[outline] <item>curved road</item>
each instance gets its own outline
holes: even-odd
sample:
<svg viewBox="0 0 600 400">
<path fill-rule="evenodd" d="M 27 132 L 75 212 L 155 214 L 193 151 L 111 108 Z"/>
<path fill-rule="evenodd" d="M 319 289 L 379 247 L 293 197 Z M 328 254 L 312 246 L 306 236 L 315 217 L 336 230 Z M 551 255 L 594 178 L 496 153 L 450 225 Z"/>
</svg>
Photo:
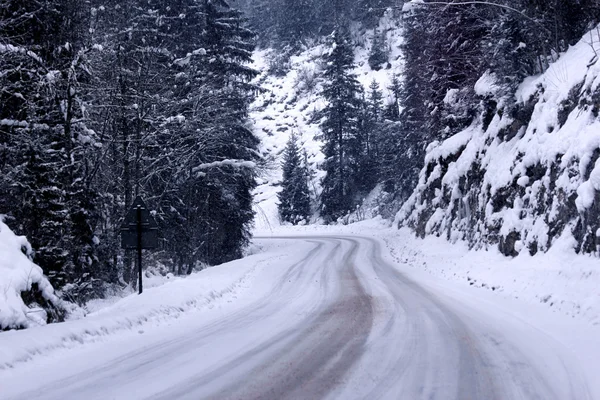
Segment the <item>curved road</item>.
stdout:
<svg viewBox="0 0 600 400">
<path fill-rule="evenodd" d="M 291 245 L 288 257 L 262 275 L 272 278 L 262 291 L 248 301 L 243 300 L 223 318 L 189 328 L 175 323 L 168 338 L 130 346 L 118 357 L 85 361 L 85 367 L 69 368 L 66 364 L 74 362 L 57 359 L 55 365 L 65 364 L 62 378 L 34 389 L 27 388 L 10 398 L 29 399 L 314 399 L 486 399 L 504 399 L 583 400 L 591 398 L 575 366 L 557 353 L 551 366 L 537 359 L 536 354 L 555 351 L 556 344 L 549 338 L 527 326 L 512 335 L 493 318 L 487 317 L 422 288 L 383 259 L 381 243 L 371 238 L 352 236 L 304 236 L 295 238 L 256 238 L 260 240 L 300 240 L 309 243 L 309 253 L 296 255 Z M 519 344 L 514 338 L 522 335 L 539 335 L 539 345 L 534 349 Z M 38 372 L 24 370 L 34 376 Z"/>
</svg>

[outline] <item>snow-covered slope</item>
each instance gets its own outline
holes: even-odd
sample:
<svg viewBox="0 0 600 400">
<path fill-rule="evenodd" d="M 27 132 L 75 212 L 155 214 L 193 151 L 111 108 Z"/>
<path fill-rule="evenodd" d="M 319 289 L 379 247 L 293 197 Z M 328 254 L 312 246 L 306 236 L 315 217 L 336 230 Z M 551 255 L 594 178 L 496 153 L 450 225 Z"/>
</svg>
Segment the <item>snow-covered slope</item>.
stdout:
<svg viewBox="0 0 600 400">
<path fill-rule="evenodd" d="M 84 344 L 104 341 L 114 337 L 142 334 L 153 327 L 164 326 L 185 315 L 192 315 L 196 311 L 202 311 L 202 316 L 195 315 L 197 319 L 202 319 L 208 310 L 233 301 L 238 294 L 249 288 L 252 284 L 260 286 L 255 279 L 256 272 L 266 265 L 277 264 L 283 256 L 279 248 L 284 244 L 274 243 L 268 249 L 248 257 L 192 274 L 185 279 L 177 279 L 160 286 L 147 289 L 142 295 L 133 294 L 97 311 L 88 314 L 83 318 L 60 323 L 36 327 L 22 331 L 10 331 L 0 333 L 0 371 L 54 352 L 77 347 Z M 9 276 L 2 273 L 0 277 L 0 283 L 4 282 L 4 276 Z M 306 250 L 306 246 L 300 246 L 299 251 Z M 0 296 L 4 293 L 0 285 Z M 34 268 L 34 278 L 38 271 Z M 0 261 L 4 254 L 0 252 Z M 4 305 L 0 297 L 0 306 Z M 20 314 L 24 312 L 19 308 Z"/>
<path fill-rule="evenodd" d="M 35 326 L 45 325 L 47 321 L 47 314 L 40 304 L 25 304 L 22 296 L 27 295 L 34 300 L 43 301 L 52 306 L 62 308 L 65 304 L 55 295 L 53 287 L 44 275 L 42 269 L 31 261 L 30 257 L 32 250 L 31 246 L 25 237 L 15 235 L 3 221 L 0 215 L 0 330 L 20 328 L 29 328 Z"/>
<path fill-rule="evenodd" d="M 419 235 L 433 234 L 455 240 L 467 240 L 472 246 L 479 247 L 498 244 L 503 254 L 513 256 L 527 250 L 532 254 L 547 250 L 561 237 L 579 252 L 596 252 L 600 230 L 600 63 L 598 57 L 600 42 L 598 31 L 594 30 L 564 54 L 542 75 L 524 80 L 516 95 L 517 105 L 510 112 L 503 108 L 502 99 L 494 98 L 494 77 L 488 74 L 479 81 L 476 90 L 484 100 L 496 100 L 500 106 L 492 110 L 493 118 L 487 127 L 483 118 L 463 132 L 441 143 L 432 143 L 428 149 L 424 168 L 416 191 L 397 216 L 397 223 L 414 227 Z"/>
<path fill-rule="evenodd" d="M 300 136 L 300 142 L 307 153 L 309 165 L 315 173 L 312 182 L 312 190 L 315 201 L 320 192 L 320 182 L 324 174 L 320 168 L 324 159 L 321 150 L 322 144 L 318 137 L 320 133 L 319 122 L 314 115 L 326 105 L 320 95 L 322 88 L 323 57 L 329 49 L 328 44 L 323 43 L 312 46 L 296 56 L 292 56 L 285 74 L 273 74 L 270 70 L 271 61 L 279 55 L 272 49 L 260 50 L 255 53 L 255 67 L 262 72 L 257 81 L 265 91 L 258 96 L 252 107 L 251 114 L 256 135 L 261 139 L 261 153 L 269 162 L 269 169 L 259 178 L 259 186 L 255 192 L 256 225 L 259 230 L 280 224 L 277 209 L 277 195 L 282 177 L 282 152 L 292 132 Z M 367 61 L 374 32 L 370 30 L 365 32 L 357 28 L 353 30 L 353 39 L 356 44 L 355 53 L 356 74 L 366 90 L 371 82 L 375 79 L 385 95 L 389 95 L 387 88 L 393 75 L 400 73 L 402 60 L 399 46 L 402 40 L 400 23 L 390 9 L 381 20 L 378 30 L 386 32 L 389 46 L 389 67 L 376 71 L 371 70 Z"/>
</svg>

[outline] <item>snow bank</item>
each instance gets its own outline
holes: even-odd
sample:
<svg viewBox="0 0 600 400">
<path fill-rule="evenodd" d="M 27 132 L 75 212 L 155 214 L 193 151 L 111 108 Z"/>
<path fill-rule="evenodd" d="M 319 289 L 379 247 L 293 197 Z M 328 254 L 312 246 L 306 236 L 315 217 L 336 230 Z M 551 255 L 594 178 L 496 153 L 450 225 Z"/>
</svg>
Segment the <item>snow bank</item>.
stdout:
<svg viewBox="0 0 600 400">
<path fill-rule="evenodd" d="M 463 132 L 441 143 L 434 143 L 429 148 L 417 188 L 396 218 L 396 224 L 413 227 L 419 235 L 434 234 L 455 241 L 463 238 L 472 246 L 479 248 L 497 244 L 504 255 L 516 256 L 524 251 L 532 254 L 548 250 L 563 233 L 570 237 L 577 251 L 588 253 L 598 253 L 598 231 L 600 225 L 600 63 L 596 55 L 600 41 L 596 29 L 564 54 L 542 75 L 525 79 L 512 102 L 496 97 L 497 109 L 489 109 L 491 103 L 482 103 L 482 114 L 492 112 L 494 117 L 487 125 L 484 117 Z M 483 97 L 492 98 L 497 94 L 494 76 L 486 73 L 477 83 L 476 91 Z"/>
<path fill-rule="evenodd" d="M 148 325 L 158 325 L 179 317 L 186 312 L 210 308 L 223 301 L 228 301 L 247 286 L 257 268 L 263 264 L 280 256 L 277 252 L 255 254 L 246 258 L 201 271 L 183 279 L 173 281 L 158 287 L 148 289 L 141 295 L 134 294 L 96 312 L 88 314 L 85 318 L 30 329 L 23 331 L 8 331 L 0 334 L 0 369 L 10 368 L 15 365 L 59 349 L 69 348 L 90 342 L 101 340 L 121 332 L 136 331 Z"/>
<path fill-rule="evenodd" d="M 419 239 L 407 228 L 402 228 L 398 233 L 385 235 L 384 239 L 396 260 L 407 268 L 413 268 L 444 280 L 453 282 L 463 287 L 470 287 L 495 293 L 500 296 L 516 299 L 529 304 L 541 304 L 560 314 L 583 321 L 587 324 L 600 326 L 600 274 L 597 267 L 597 259 L 588 255 L 578 255 L 568 248 L 570 243 L 562 239 L 547 253 L 531 256 L 525 252 L 514 258 L 507 258 L 496 249 L 484 250 L 470 250 L 465 242 L 452 244 L 445 240 L 434 236 L 428 236 L 424 239 Z"/>
<path fill-rule="evenodd" d="M 61 302 L 54 293 L 54 290 L 47 278 L 43 274 L 42 269 L 31 261 L 32 248 L 25 237 L 15 235 L 2 220 L 0 216 L 0 330 L 29 328 L 46 324 L 47 320 L 46 311 L 38 305 L 32 303 L 29 307 L 23 302 L 22 294 L 29 292 L 38 292 L 41 297 L 54 306 L 60 306 Z"/>
</svg>

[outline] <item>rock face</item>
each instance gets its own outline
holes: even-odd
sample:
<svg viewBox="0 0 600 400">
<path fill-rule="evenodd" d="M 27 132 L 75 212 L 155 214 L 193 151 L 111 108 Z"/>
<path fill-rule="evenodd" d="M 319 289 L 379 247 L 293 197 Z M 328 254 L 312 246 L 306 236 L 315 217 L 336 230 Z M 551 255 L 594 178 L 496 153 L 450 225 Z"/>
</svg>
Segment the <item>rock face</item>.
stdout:
<svg viewBox="0 0 600 400">
<path fill-rule="evenodd" d="M 564 54 L 542 75 L 526 79 L 512 99 L 501 98 L 490 73 L 483 77 L 474 90 L 481 96 L 480 118 L 472 126 L 443 142 L 434 142 L 428 147 L 425 163 L 417 188 L 396 217 L 396 224 L 413 227 L 419 236 L 431 234 L 447 237 L 450 241 L 465 240 L 474 248 L 496 245 L 506 256 L 515 256 L 524 251 L 534 254 L 539 251 L 547 251 L 559 238 L 568 239 L 577 252 L 597 253 L 600 242 L 600 109 L 600 36 L 595 29 Z"/>
</svg>

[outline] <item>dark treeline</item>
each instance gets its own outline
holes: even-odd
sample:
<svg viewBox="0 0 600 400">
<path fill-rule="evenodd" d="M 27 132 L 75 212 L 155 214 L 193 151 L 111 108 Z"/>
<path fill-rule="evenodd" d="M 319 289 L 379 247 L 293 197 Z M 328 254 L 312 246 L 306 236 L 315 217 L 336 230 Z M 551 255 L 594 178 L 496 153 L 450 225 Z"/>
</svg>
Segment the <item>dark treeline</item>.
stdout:
<svg viewBox="0 0 600 400">
<path fill-rule="evenodd" d="M 157 255 L 176 273 L 189 273 L 198 262 L 217 263 L 239 257 L 249 238 L 249 228 L 253 219 L 251 192 L 255 185 L 256 139 L 247 126 L 248 105 L 256 89 L 249 82 L 258 73 L 247 66 L 253 50 L 254 34 L 246 28 L 242 14 L 229 6 L 225 0 L 7 0 L 0 4 L 0 210 L 13 230 L 28 237 L 35 249 L 35 259 L 66 298 L 81 301 L 93 296 L 101 296 L 110 285 L 132 282 L 130 258 L 120 250 L 119 227 L 125 212 L 137 194 L 145 198 L 161 228 L 161 250 Z"/>
</svg>

